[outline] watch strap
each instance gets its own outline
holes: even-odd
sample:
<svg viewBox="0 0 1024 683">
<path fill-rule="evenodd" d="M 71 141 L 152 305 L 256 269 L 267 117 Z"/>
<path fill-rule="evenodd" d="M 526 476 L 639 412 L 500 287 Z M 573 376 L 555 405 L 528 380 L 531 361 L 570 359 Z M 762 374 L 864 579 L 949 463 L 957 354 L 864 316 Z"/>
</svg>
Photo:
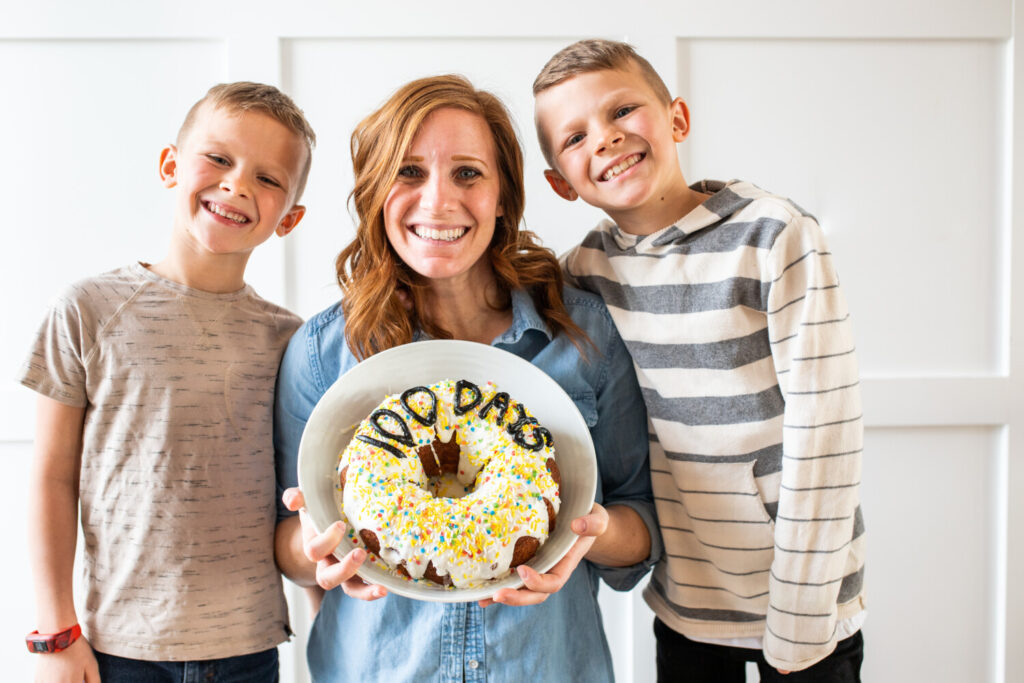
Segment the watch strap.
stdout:
<svg viewBox="0 0 1024 683">
<path fill-rule="evenodd" d="M 59 652 L 66 649 L 82 635 L 80 625 L 76 623 L 70 628 L 54 634 L 41 634 L 36 630 L 26 636 L 26 642 L 29 652 L 45 654 Z"/>
</svg>

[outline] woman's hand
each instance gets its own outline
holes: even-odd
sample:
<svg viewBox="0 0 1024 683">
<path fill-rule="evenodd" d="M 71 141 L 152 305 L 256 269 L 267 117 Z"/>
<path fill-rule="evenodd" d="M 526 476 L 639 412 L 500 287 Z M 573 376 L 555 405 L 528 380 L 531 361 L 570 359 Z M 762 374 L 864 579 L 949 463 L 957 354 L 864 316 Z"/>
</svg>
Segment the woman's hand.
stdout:
<svg viewBox="0 0 1024 683">
<path fill-rule="evenodd" d="M 316 564 L 316 583 L 325 590 L 330 590 L 338 586 L 350 597 L 371 601 L 385 596 L 388 592 L 383 586 L 368 584 L 355 574 L 366 558 L 366 551 L 361 548 L 355 548 L 339 561 L 333 554 L 345 535 L 345 526 L 343 522 L 338 521 L 329 526 L 323 533 L 317 533 L 304 508 L 304 496 L 299 488 L 289 488 L 282 494 L 282 499 L 287 509 L 299 512 L 303 541 L 303 551 L 307 558 Z"/>
<path fill-rule="evenodd" d="M 517 589 L 506 588 L 498 591 L 491 598 L 478 602 L 482 608 L 494 603 L 512 605 L 532 605 L 541 603 L 550 595 L 561 589 L 599 536 L 607 530 L 609 518 L 607 510 L 595 502 L 589 514 L 572 521 L 570 527 L 579 537 L 564 557 L 545 574 L 540 574 L 526 565 L 521 565 L 515 569 L 524 582 L 524 587 Z"/>
</svg>

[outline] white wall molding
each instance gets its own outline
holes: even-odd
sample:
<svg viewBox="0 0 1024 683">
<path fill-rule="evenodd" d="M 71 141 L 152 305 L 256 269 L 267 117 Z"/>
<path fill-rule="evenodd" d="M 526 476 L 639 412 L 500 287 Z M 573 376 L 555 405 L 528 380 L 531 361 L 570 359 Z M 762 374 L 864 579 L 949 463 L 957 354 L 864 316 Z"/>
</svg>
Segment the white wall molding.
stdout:
<svg viewBox="0 0 1024 683">
<path fill-rule="evenodd" d="M 462 0 L 436 0 L 427 5 L 417 0 L 393 0 L 387 3 L 360 3 L 335 0 L 299 0 L 286 7 L 271 0 L 250 0 L 241 12 L 239 4 L 182 0 L 170 6 L 121 0 L 74 3 L 57 0 L 39 0 L 29 3 L 7 3 L 0 11 L 0 35 L 55 36 L 222 35 L 227 31 L 266 33 L 269 26 L 278 35 L 292 37 L 387 37 L 464 36 L 479 37 L 530 36 L 560 37 L 568 26 L 574 35 L 619 35 L 633 27 L 664 28 L 663 33 L 698 38 L 724 37 L 913 38 L 1009 38 L 1013 0 L 933 0 L 865 0 L 855 3 L 831 0 L 723 0 L 714 4 L 713 12 L 702 0 L 678 0 L 672 3 L 644 0 L 626 6 L 610 0 L 553 3 L 545 0 L 523 0 L 496 20 L 494 5 Z"/>
</svg>

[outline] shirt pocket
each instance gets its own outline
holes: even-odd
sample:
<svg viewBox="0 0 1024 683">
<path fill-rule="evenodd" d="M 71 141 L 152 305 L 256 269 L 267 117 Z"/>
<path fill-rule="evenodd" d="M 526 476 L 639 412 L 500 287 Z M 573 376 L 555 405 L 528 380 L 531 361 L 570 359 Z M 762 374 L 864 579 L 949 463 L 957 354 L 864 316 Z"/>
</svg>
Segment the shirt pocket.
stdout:
<svg viewBox="0 0 1024 683">
<path fill-rule="evenodd" d="M 593 429 L 596 425 L 598 421 L 598 415 L 596 405 L 596 397 L 593 391 L 589 389 L 581 389 L 579 390 L 567 391 L 574 404 L 581 414 L 585 421 L 588 429 Z"/>
<path fill-rule="evenodd" d="M 669 460 L 669 464 L 678 492 L 683 514 L 687 517 L 686 523 L 701 547 L 702 553 L 718 567 L 728 572 L 749 570 L 753 567 L 769 566 L 774 550 L 774 524 L 766 509 L 753 473 L 755 462 L 698 462 Z"/>
</svg>

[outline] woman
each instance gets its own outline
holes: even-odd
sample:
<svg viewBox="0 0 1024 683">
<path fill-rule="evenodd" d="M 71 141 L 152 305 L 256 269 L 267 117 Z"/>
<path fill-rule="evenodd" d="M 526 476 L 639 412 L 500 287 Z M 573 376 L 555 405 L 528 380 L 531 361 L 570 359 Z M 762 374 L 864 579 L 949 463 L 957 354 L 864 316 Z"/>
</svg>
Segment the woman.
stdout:
<svg viewBox="0 0 1024 683">
<path fill-rule="evenodd" d="M 660 553 L 647 466 L 647 424 L 631 362 L 604 306 L 596 297 L 563 286 L 557 260 L 528 232 L 519 229 L 524 203 L 521 150 L 508 114 L 500 101 L 455 75 L 420 79 L 401 88 L 378 110 L 362 121 L 351 137 L 356 184 L 352 196 L 359 220 L 356 237 L 340 254 L 336 264 L 343 300 L 310 319 L 292 340 L 282 362 L 277 397 L 275 433 L 279 482 L 294 487 L 297 452 L 302 430 L 314 405 L 335 379 L 365 357 L 394 346 L 428 338 L 454 338 L 494 345 L 531 361 L 555 379 L 573 399 L 590 427 L 598 456 L 599 488 L 593 512 L 571 523 L 580 537 L 566 557 L 544 576 L 524 565 L 518 568 L 524 589 L 504 589 L 480 604 L 423 602 L 386 594 L 384 587 L 365 584 L 355 574 L 366 552 L 355 548 L 340 563 L 331 554 L 345 533 L 340 521 L 316 536 L 293 515 L 278 525 L 277 560 L 284 574 L 301 585 L 343 589 L 326 592 L 311 634 L 307 657 L 314 680 L 578 680 L 612 680 L 611 661 L 596 600 L 598 574 L 617 589 L 632 588 Z M 302 507 L 301 493 L 292 488 L 282 497 L 290 511 Z"/>
</svg>

